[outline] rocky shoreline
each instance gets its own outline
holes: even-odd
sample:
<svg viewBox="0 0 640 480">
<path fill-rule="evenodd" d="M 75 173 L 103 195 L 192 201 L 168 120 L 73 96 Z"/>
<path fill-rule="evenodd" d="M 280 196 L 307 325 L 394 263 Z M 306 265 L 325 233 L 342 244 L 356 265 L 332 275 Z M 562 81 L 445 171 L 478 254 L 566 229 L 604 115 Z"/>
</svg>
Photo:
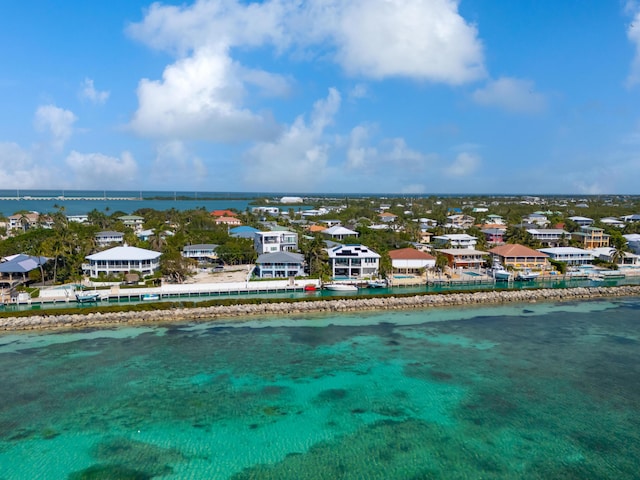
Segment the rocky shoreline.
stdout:
<svg viewBox="0 0 640 480">
<path fill-rule="evenodd" d="M 80 314 L 58 314 L 36 315 L 25 317 L 11 317 L 0 319 L 0 330 L 8 331 L 108 327 L 126 324 L 158 324 L 185 321 L 203 321 L 244 317 L 284 315 L 311 313 L 321 313 L 428 308 L 487 304 L 528 303 L 540 301 L 569 301 L 609 297 L 640 296 L 640 286 L 620 286 L 616 287 L 586 287 L 559 289 L 518 290 L 420 295 L 401 297 L 375 297 L 328 300 L 310 300 L 291 302 L 184 308 L 149 311 L 103 312 Z"/>
</svg>

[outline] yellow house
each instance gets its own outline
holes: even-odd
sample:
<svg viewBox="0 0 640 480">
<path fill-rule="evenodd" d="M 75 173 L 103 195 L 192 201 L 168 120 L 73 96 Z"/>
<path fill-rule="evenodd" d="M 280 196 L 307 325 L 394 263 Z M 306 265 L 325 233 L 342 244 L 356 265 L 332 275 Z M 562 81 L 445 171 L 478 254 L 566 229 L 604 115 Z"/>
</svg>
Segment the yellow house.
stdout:
<svg viewBox="0 0 640 480">
<path fill-rule="evenodd" d="M 541 252 L 519 244 L 505 244 L 489 250 L 493 260 L 498 259 L 502 265 L 506 268 L 510 267 L 515 270 L 547 270 L 550 266 L 548 255 Z"/>
</svg>

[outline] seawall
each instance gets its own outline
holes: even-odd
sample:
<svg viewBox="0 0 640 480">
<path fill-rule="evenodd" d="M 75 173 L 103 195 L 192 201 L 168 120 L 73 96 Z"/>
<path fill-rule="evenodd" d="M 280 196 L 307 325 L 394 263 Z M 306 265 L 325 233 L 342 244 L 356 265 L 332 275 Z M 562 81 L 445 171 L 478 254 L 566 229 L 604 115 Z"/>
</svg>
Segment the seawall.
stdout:
<svg viewBox="0 0 640 480">
<path fill-rule="evenodd" d="M 608 297 L 640 296 L 640 286 L 621 286 L 617 287 L 586 287 L 559 289 L 520 290 L 420 295 L 401 297 L 375 297 L 328 300 L 309 300 L 294 302 L 252 304 L 183 308 L 137 312 L 102 312 L 82 314 L 58 314 L 36 315 L 25 317 L 9 317 L 0 319 L 0 330 L 9 331 L 68 328 L 105 327 L 133 324 L 158 324 L 185 321 L 228 319 L 240 317 L 267 316 L 312 313 L 325 313 L 376 310 L 391 310 L 489 304 L 524 303 L 543 301 L 562 301 L 581 300 Z"/>
</svg>

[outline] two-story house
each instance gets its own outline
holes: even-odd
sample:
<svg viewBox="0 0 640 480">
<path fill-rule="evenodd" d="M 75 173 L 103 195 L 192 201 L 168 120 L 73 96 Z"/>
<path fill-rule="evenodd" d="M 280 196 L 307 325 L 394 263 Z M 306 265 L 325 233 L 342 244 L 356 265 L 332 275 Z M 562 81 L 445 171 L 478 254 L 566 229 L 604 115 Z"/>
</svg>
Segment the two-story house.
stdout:
<svg viewBox="0 0 640 480">
<path fill-rule="evenodd" d="M 447 234 L 443 235 L 439 235 L 432 238 L 432 246 L 435 248 L 463 248 L 474 249 L 477 243 L 477 238 L 467 234 Z"/>
<path fill-rule="evenodd" d="M 380 255 L 367 247 L 362 245 L 339 245 L 332 248 L 328 249 L 328 256 L 333 278 L 368 278 L 377 276 L 379 268 Z"/>
<path fill-rule="evenodd" d="M 124 233 L 115 231 L 102 231 L 95 234 L 96 245 L 99 247 L 113 246 L 117 244 L 124 244 Z"/>
<path fill-rule="evenodd" d="M 600 228 L 588 226 L 582 226 L 580 231 L 571 233 L 571 238 L 580 242 L 582 247 L 586 249 L 591 249 L 605 247 L 609 247 L 610 236 L 604 233 L 604 230 Z"/>
<path fill-rule="evenodd" d="M 271 253 L 283 251 L 296 251 L 298 248 L 298 234 L 294 232 L 284 231 L 262 231 L 254 233 L 254 247 L 258 254 Z"/>
</svg>

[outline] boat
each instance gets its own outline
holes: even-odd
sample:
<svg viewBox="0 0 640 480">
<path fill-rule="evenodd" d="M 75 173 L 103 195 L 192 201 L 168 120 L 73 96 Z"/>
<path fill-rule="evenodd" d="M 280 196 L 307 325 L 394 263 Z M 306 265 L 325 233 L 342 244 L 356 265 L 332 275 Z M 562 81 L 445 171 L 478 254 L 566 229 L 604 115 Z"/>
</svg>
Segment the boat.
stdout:
<svg viewBox="0 0 640 480">
<path fill-rule="evenodd" d="M 379 280 L 377 281 L 369 281 L 367 284 L 368 288 L 385 288 L 388 286 L 386 280 Z"/>
<path fill-rule="evenodd" d="M 304 291 L 307 292 L 315 292 L 317 289 L 315 285 L 311 284 L 308 284 L 304 286 Z"/>
<path fill-rule="evenodd" d="M 141 296 L 141 300 L 144 301 L 156 301 L 160 300 L 160 296 L 159 294 L 151 293 L 147 293 L 149 294 L 144 294 Z"/>
<path fill-rule="evenodd" d="M 325 289 L 333 291 L 357 291 L 358 287 L 355 285 L 347 284 L 333 283 L 331 284 L 325 284 L 324 287 Z"/>
<path fill-rule="evenodd" d="M 516 279 L 520 281 L 532 281 L 536 279 L 540 274 L 537 272 L 526 271 L 522 271 L 517 274 Z"/>
<path fill-rule="evenodd" d="M 100 293 L 96 292 L 90 292 L 86 293 L 76 293 L 75 296 L 78 303 L 89 303 L 96 302 L 101 299 L 100 298 Z"/>
<path fill-rule="evenodd" d="M 497 281 L 509 281 L 512 277 L 512 273 L 504 268 L 500 262 L 496 260 L 493 264 L 492 268 L 490 270 L 490 275 Z"/>
</svg>

